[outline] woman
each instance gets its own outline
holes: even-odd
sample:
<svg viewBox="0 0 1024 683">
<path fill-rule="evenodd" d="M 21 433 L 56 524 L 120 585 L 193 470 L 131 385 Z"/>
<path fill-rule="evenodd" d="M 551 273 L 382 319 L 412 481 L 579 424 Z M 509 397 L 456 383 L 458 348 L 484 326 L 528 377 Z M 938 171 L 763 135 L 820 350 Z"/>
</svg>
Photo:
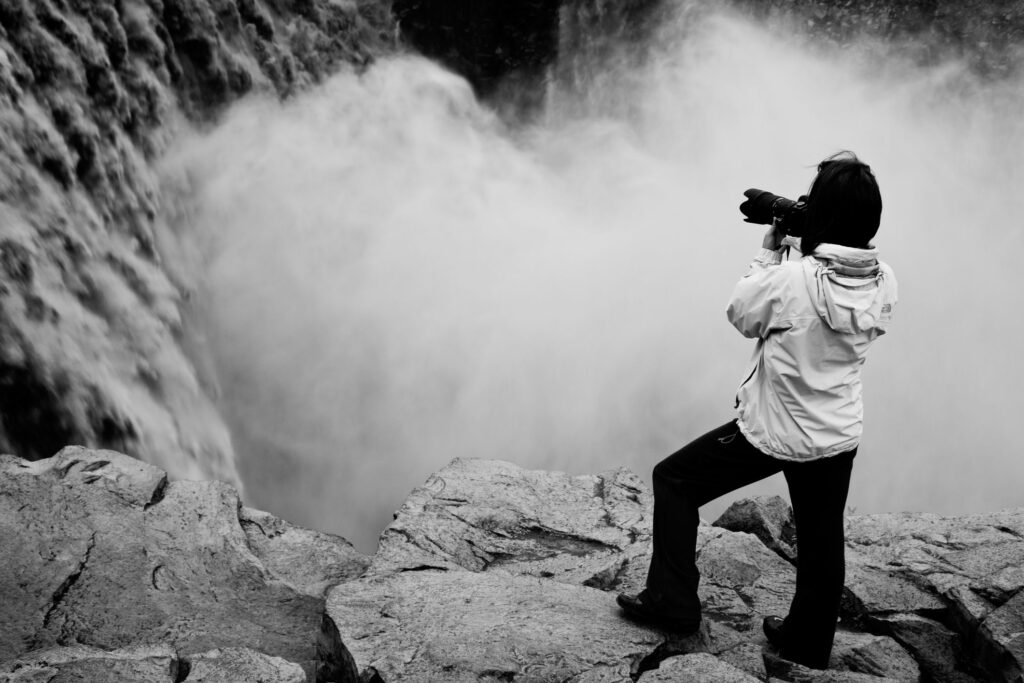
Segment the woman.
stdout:
<svg viewBox="0 0 1024 683">
<path fill-rule="evenodd" d="M 736 396 L 736 419 L 693 441 L 655 466 L 653 553 L 645 590 L 636 596 L 620 595 L 618 601 L 627 616 L 686 634 L 698 631 L 701 619 L 695 549 L 700 506 L 724 494 L 781 471 L 787 479 L 797 530 L 798 552 L 796 591 L 786 618 L 766 617 L 764 631 L 783 657 L 814 668 L 826 668 L 834 638 L 844 577 L 844 513 L 852 466 L 862 431 L 861 367 L 871 343 L 887 329 L 897 297 L 896 279 L 871 244 L 879 226 L 882 204 L 876 180 L 869 167 L 848 151 L 823 160 L 808 195 L 800 258 L 782 259 L 795 238 L 781 236 L 775 224 L 764 237 L 763 248 L 734 290 L 727 312 L 729 320 L 743 335 L 758 340 L 750 369 Z"/>
</svg>

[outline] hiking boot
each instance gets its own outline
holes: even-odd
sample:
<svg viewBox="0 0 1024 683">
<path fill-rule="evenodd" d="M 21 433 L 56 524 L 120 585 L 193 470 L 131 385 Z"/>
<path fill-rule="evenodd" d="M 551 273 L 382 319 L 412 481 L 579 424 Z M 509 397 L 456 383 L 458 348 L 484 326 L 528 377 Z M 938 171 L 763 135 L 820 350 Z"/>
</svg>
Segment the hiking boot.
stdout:
<svg viewBox="0 0 1024 683">
<path fill-rule="evenodd" d="M 627 618 L 637 622 L 654 626 L 681 636 L 693 635 L 699 631 L 701 621 L 699 617 L 695 620 L 682 618 L 668 611 L 651 599 L 650 595 L 646 590 L 637 595 L 621 594 L 617 595 L 617 602 Z"/>
<path fill-rule="evenodd" d="M 763 621 L 763 631 L 769 643 L 777 649 L 781 649 L 784 641 L 784 635 L 783 631 L 784 619 L 776 616 L 768 616 Z"/>
</svg>

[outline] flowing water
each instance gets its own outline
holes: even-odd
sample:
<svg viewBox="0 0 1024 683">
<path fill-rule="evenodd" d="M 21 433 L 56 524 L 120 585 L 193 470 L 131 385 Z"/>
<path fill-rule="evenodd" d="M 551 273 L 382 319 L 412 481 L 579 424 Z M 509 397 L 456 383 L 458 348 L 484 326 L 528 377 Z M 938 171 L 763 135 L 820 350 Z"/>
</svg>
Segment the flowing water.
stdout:
<svg viewBox="0 0 1024 683">
<path fill-rule="evenodd" d="M 414 55 L 384 59 L 361 75 L 345 73 L 289 103 L 252 99 L 235 108 L 215 131 L 185 140 L 169 165 L 186 172 L 195 192 L 190 232 L 200 268 L 192 326 L 231 433 L 250 503 L 297 522 L 341 533 L 366 551 L 410 490 L 454 457 L 500 458 L 531 467 L 585 473 L 626 464 L 646 477 L 654 463 L 692 438 L 731 418 L 734 394 L 753 346 L 725 321 L 724 303 L 761 243 L 761 231 L 742 222 L 736 206 L 751 185 L 795 197 L 807 188 L 820 158 L 851 148 L 875 168 L 885 204 L 877 245 L 900 279 L 900 301 L 891 333 L 877 342 L 865 369 L 866 425 L 849 502 L 857 511 L 922 510 L 950 513 L 1019 505 L 1024 462 L 1017 428 L 1023 402 L 1021 254 L 1024 250 L 1024 82 L 1015 77 L 981 80 L 959 61 L 939 59 L 921 67 L 880 42 L 832 49 L 738 14 L 684 2 L 647 41 L 642 57 L 625 50 L 589 66 L 578 54 L 555 69 L 541 109 L 528 121 L 509 121 L 475 99 L 466 81 Z M 711 519 L 737 496 L 785 491 L 779 477 L 740 491 L 702 511 Z"/>
</svg>

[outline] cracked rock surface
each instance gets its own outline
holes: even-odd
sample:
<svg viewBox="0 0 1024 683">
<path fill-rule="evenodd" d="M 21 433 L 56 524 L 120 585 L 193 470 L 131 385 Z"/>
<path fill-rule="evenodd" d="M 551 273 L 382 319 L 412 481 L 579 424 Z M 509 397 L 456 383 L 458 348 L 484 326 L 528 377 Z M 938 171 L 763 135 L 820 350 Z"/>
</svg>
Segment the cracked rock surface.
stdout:
<svg viewBox="0 0 1024 683">
<path fill-rule="evenodd" d="M 99 648 L 80 645 L 57 647 L 37 652 L 0 664 L 0 683 L 45 683 L 67 681 L 103 681 L 107 683 L 174 683 L 179 680 L 180 664 L 175 651 L 166 645 L 146 646 L 135 646 L 109 651 Z"/>
<path fill-rule="evenodd" d="M 517 576 L 502 571 L 486 572 L 426 570 L 367 576 L 334 589 L 328 598 L 328 608 L 360 668 L 373 667 L 385 681 L 570 680 L 598 666 L 622 667 L 626 671 L 638 669 L 640 662 L 664 640 L 660 633 L 624 622 L 619 616 L 612 596 L 596 589 L 527 576 Z"/>
<path fill-rule="evenodd" d="M 986 680 L 1019 680 L 1024 667 L 1024 508 L 982 514 L 946 517 L 925 513 L 905 513 L 851 517 L 847 527 L 847 576 L 844 603 L 845 618 L 881 633 L 890 634 L 916 655 L 925 673 L 937 680 L 964 681 L 976 676 Z"/>
<path fill-rule="evenodd" d="M 328 596 L 328 608 L 359 667 L 385 681 L 547 680 L 616 683 L 690 676 L 697 680 L 768 680 L 765 656 L 771 653 L 761 632 L 761 619 L 770 614 L 785 614 L 794 587 L 795 568 L 754 535 L 703 524 L 698 532 L 698 565 L 702 573 L 701 597 L 705 607 L 705 627 L 698 636 L 680 640 L 657 630 L 637 626 L 623 619 L 614 602 L 615 592 L 635 592 L 643 588 L 650 552 L 650 492 L 636 476 L 623 470 L 583 477 L 524 469 L 507 462 L 457 459 L 414 491 L 382 535 L 380 549 L 363 578 L 337 585 Z M 844 631 L 837 640 L 831 680 L 917 680 L 919 673 L 915 660 L 890 636 Z M 657 675 L 661 662 L 672 662 L 669 669 Z"/>
<path fill-rule="evenodd" d="M 239 681 L 552 681 L 596 683 L 672 680 L 833 682 L 912 681 L 965 683 L 1020 680 L 1023 626 L 1024 509 L 958 517 L 908 513 L 851 517 L 847 521 L 848 568 L 842 618 L 828 671 L 810 670 L 780 659 L 760 633 L 763 616 L 785 613 L 794 586 L 795 568 L 758 536 L 706 524 L 697 530 L 705 621 L 699 633 L 683 639 L 624 620 L 615 603 L 615 592 L 641 589 L 650 553 L 650 494 L 639 479 L 623 469 L 588 477 L 526 470 L 506 462 L 456 460 L 415 491 L 383 536 L 377 558 L 362 557 L 342 538 L 299 528 L 261 511 L 242 507 L 234 488 L 215 482 L 168 482 L 163 471 L 118 453 L 70 447 L 51 458 L 33 462 L 0 455 L 0 626 L 0 681 Z M 761 514 L 751 502 L 751 521 L 755 525 Z"/>
<path fill-rule="evenodd" d="M 51 458 L 35 462 L 0 455 L 0 549 L 6 561 L 0 565 L 0 593 L 5 597 L 0 616 L 0 661 L 15 658 L 32 651 L 75 644 L 108 650 L 135 645 L 167 645 L 183 658 L 218 648 L 250 647 L 300 666 L 309 680 L 355 680 L 353 662 L 324 606 L 322 583 L 307 579 L 319 568 L 295 566 L 288 572 L 279 566 L 282 552 L 269 537 L 254 547 L 243 529 L 236 490 L 219 482 L 168 482 L 161 470 L 115 452 L 68 448 Z M 335 566 L 333 574 L 359 573 L 366 562 L 357 557 L 354 567 Z M 356 553 L 340 538 L 334 557 L 344 560 Z M 284 581 L 284 575 L 308 577 Z"/>
<path fill-rule="evenodd" d="M 503 461 L 457 459 L 435 474 L 409 496 L 383 534 L 373 564 L 374 572 L 422 567 L 455 568 L 480 571 L 496 568 L 578 584 L 607 568 L 609 560 L 616 559 L 623 550 L 650 542 L 652 496 L 636 475 L 623 468 L 595 475 L 570 476 L 564 473 L 526 470 Z"/>
</svg>

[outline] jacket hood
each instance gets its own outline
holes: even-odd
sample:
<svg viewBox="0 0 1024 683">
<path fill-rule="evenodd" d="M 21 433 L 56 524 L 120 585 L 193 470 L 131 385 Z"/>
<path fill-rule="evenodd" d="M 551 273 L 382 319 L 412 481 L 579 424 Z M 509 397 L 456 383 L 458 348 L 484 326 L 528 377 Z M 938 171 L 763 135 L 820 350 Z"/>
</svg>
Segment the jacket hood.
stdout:
<svg viewBox="0 0 1024 683">
<path fill-rule="evenodd" d="M 877 330 L 881 333 L 888 324 L 896 298 L 894 277 L 889 267 L 878 261 L 878 250 L 873 247 L 861 249 L 831 244 L 820 244 L 806 261 L 813 278 L 812 300 L 819 314 L 832 329 L 841 333 L 857 333 Z"/>
</svg>

